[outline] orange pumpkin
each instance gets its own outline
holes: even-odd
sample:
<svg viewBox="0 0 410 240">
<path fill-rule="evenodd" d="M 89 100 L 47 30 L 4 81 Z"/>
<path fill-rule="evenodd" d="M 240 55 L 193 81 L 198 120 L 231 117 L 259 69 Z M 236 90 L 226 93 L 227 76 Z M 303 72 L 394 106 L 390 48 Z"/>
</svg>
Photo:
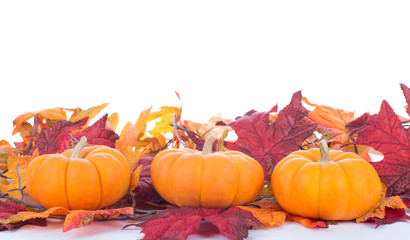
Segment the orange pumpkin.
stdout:
<svg viewBox="0 0 410 240">
<path fill-rule="evenodd" d="M 153 184 L 157 192 L 167 201 L 172 204 L 182 207 L 226 208 L 233 206 L 245 204 L 252 201 L 259 194 L 264 182 L 264 174 L 262 168 L 258 162 L 247 155 L 236 151 L 229 151 L 212 153 L 212 144 L 215 139 L 211 136 L 206 140 L 202 152 L 190 149 L 168 149 L 161 152 L 155 156 L 151 166 L 151 176 Z"/>
<path fill-rule="evenodd" d="M 271 182 L 273 192 L 280 205 L 289 213 L 309 218 L 313 218 L 327 220 L 350 220 L 361 216 L 373 208 L 378 202 L 382 191 L 382 187 L 379 176 L 372 166 L 358 155 L 354 153 L 334 150 L 329 151 L 325 140 L 319 143 L 320 149 L 315 148 L 293 152 L 278 163 L 273 172 Z"/>
<path fill-rule="evenodd" d="M 50 154 L 42 155 L 32 160 L 28 166 L 26 174 L 26 184 L 29 195 L 41 205 L 47 208 L 60 206 L 69 209 L 87 209 L 85 210 L 99 209 L 113 204 L 120 200 L 126 193 L 129 186 L 130 178 L 130 168 L 128 163 L 124 156 L 118 151 L 112 148 L 105 146 L 101 146 L 85 147 L 87 138 L 83 137 L 78 143 L 73 150 L 68 150 L 60 154 Z"/>
</svg>

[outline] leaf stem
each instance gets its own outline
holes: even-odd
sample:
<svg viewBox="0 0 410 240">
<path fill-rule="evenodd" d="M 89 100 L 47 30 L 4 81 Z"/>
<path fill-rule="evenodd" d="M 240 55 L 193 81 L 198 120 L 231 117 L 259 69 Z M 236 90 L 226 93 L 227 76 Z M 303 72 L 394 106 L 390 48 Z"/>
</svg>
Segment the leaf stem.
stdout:
<svg viewBox="0 0 410 240">
<path fill-rule="evenodd" d="M 34 116 L 34 130 L 29 142 L 28 146 L 26 150 L 25 155 L 29 155 L 28 154 L 31 148 L 33 140 L 38 130 L 38 124 L 39 126 L 38 120 L 38 116 L 36 113 Z"/>
<path fill-rule="evenodd" d="M 80 154 L 82 150 L 87 144 L 87 139 L 84 135 L 78 142 L 75 146 L 70 156 L 70 159 L 79 158 L 80 156 Z"/>
</svg>

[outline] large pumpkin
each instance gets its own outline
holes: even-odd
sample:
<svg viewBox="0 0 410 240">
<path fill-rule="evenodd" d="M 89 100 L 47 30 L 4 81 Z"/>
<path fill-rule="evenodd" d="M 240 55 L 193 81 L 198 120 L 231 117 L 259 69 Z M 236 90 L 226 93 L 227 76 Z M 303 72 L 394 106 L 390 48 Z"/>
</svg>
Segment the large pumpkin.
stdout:
<svg viewBox="0 0 410 240">
<path fill-rule="evenodd" d="M 41 205 L 47 208 L 54 207 L 64 207 L 68 209 L 85 209 L 89 210 L 102 208 L 114 204 L 125 195 L 129 186 L 130 178 L 130 168 L 128 163 L 124 156 L 118 151 L 112 148 L 105 146 L 83 147 L 87 144 L 85 136 L 79 142 L 73 150 L 68 150 L 60 154 L 52 154 L 42 155 L 32 160 L 28 166 L 26 176 L 26 184 L 29 195 Z"/>
<path fill-rule="evenodd" d="M 212 146 L 213 138 L 208 138 L 204 146 L 202 152 L 190 149 L 168 149 L 161 152 L 154 157 L 151 167 L 151 176 L 153 184 L 158 193 L 169 203 L 182 207 L 226 208 L 233 206 L 245 204 L 252 201 L 259 194 L 264 182 L 264 174 L 262 168 L 258 162 L 247 155 L 236 151 L 229 151 L 212 153 Z"/>
<path fill-rule="evenodd" d="M 328 150 L 326 141 L 322 141 L 319 145 L 321 149 L 315 148 L 307 150 L 302 150 L 294 152 L 280 161 L 275 168 L 272 175 L 271 182 L 273 192 L 280 205 L 289 213 L 306 217 L 327 220 L 350 220 L 361 216 L 373 208 L 378 202 L 381 195 L 382 188 L 378 174 L 372 166 L 355 153 L 350 153 L 334 150 Z"/>
</svg>

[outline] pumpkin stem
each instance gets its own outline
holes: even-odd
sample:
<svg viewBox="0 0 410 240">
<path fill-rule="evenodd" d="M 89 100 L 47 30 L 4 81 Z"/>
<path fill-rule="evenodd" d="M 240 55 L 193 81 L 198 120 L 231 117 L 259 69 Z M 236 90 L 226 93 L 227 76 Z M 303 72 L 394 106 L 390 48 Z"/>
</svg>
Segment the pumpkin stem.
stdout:
<svg viewBox="0 0 410 240">
<path fill-rule="evenodd" d="M 212 152 L 213 144 L 216 139 L 212 134 L 210 134 L 205 141 L 202 151 L 203 156 L 204 155 L 211 154 Z"/>
<path fill-rule="evenodd" d="M 80 154 L 82 150 L 87 144 L 87 139 L 84 135 L 78 142 L 73 149 L 73 150 L 70 156 L 70 159 L 79 158 L 80 156 Z"/>
<path fill-rule="evenodd" d="M 332 161 L 329 154 L 329 150 L 328 148 L 327 141 L 324 139 L 320 141 L 318 145 L 319 145 L 320 152 L 321 158 L 318 162 L 322 164 Z"/>
</svg>

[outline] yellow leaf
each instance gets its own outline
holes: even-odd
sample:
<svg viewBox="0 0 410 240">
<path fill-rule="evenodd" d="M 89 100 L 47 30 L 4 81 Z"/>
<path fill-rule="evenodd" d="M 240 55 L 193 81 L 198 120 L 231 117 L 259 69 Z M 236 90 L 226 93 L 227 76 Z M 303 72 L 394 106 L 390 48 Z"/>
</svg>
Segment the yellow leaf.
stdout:
<svg viewBox="0 0 410 240">
<path fill-rule="evenodd" d="M 181 112 L 181 108 L 179 107 L 166 106 L 162 106 L 159 111 L 150 113 L 145 122 L 149 122 L 157 119 L 161 119 L 157 122 L 156 121 L 154 128 L 150 131 L 148 132 L 152 135 L 159 134 L 159 133 L 164 134 L 173 132 L 173 128 L 170 124 L 173 120 L 173 115 L 175 114 L 177 120 L 180 116 Z"/>
<path fill-rule="evenodd" d="M 21 156 L 16 154 L 9 150 L 9 156 L 7 161 L 7 165 L 8 171 L 4 174 L 9 180 L 9 184 L 5 185 L 1 188 L 4 192 L 9 194 L 13 198 L 21 200 L 22 199 L 21 192 L 17 189 L 21 189 L 25 187 L 25 183 L 26 169 L 28 165 L 31 161 L 33 159 L 39 155 L 37 149 L 36 149 L 32 156 Z"/>
</svg>

